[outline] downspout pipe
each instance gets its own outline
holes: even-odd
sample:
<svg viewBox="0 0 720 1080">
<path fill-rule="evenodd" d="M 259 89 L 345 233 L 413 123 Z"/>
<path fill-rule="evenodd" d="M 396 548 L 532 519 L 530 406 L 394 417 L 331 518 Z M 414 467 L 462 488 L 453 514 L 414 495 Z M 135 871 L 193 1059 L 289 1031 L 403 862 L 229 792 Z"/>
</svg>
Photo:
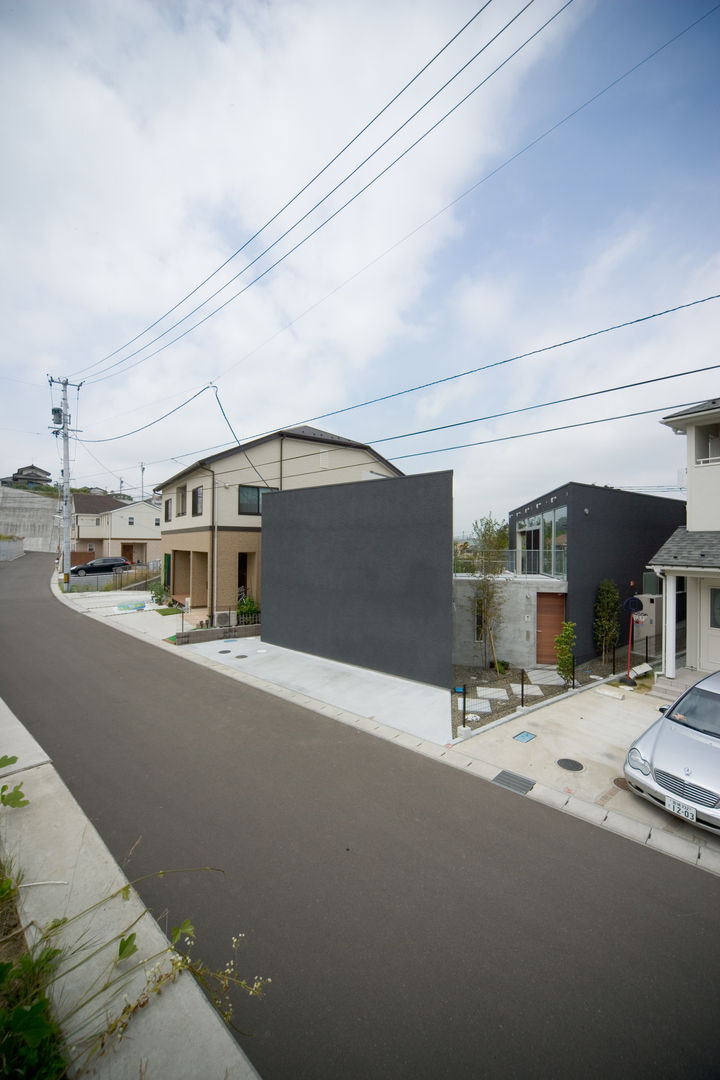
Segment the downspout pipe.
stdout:
<svg viewBox="0 0 720 1080">
<path fill-rule="evenodd" d="M 217 608 L 217 556 L 218 536 L 216 494 L 217 485 L 215 472 L 212 468 L 206 465 L 200 466 L 210 473 L 212 478 L 211 501 L 211 524 L 213 536 L 212 544 L 211 593 L 211 601 L 209 613 L 210 626 L 213 626 L 215 615 Z"/>
</svg>

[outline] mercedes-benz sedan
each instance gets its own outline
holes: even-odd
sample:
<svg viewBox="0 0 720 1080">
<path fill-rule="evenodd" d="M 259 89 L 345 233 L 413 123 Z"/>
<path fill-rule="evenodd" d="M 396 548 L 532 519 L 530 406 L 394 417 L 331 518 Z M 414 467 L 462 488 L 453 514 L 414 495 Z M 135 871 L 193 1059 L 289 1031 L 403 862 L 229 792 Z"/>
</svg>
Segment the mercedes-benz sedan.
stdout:
<svg viewBox="0 0 720 1080">
<path fill-rule="evenodd" d="M 720 834 L 720 671 L 702 679 L 689 689 L 671 707 L 661 706 L 662 716 L 629 747 L 624 769 L 624 774 L 631 791 L 673 814 L 704 829 Z"/>
</svg>

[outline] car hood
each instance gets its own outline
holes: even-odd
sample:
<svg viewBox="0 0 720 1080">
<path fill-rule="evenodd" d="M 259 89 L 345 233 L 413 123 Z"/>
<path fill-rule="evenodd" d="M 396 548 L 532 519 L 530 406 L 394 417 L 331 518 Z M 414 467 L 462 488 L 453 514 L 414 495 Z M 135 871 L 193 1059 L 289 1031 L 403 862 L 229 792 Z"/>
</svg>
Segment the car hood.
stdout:
<svg viewBox="0 0 720 1080">
<path fill-rule="evenodd" d="M 653 771 L 662 770 L 696 785 L 720 792 L 720 739 L 693 730 L 663 717 L 658 721 L 635 742 L 642 755 L 650 762 Z"/>
</svg>

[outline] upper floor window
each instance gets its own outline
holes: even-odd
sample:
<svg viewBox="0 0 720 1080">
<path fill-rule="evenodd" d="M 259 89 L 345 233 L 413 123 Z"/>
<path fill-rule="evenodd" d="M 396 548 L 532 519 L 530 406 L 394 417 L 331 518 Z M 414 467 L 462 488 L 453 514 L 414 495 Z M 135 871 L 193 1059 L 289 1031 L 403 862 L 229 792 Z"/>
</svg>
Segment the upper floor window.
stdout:
<svg viewBox="0 0 720 1080">
<path fill-rule="evenodd" d="M 697 464 L 720 463 L 720 424 L 698 426 L 695 430 L 695 456 Z"/>
<path fill-rule="evenodd" d="M 203 509 L 203 488 L 202 485 L 192 489 L 192 516 L 198 516 L 202 515 Z"/>
<path fill-rule="evenodd" d="M 159 517 L 155 517 L 154 521 L 155 527 L 159 527 L 161 523 L 161 522 Z"/>
<path fill-rule="evenodd" d="M 134 517 L 132 516 L 131 515 L 128 519 L 128 525 L 130 526 L 134 526 L 135 522 L 134 521 Z"/>
<path fill-rule="evenodd" d="M 164 519 L 167 523 L 172 520 L 172 500 L 169 498 L 164 501 Z"/>
<path fill-rule="evenodd" d="M 178 487 L 176 491 L 176 516 L 184 516 L 187 512 L 187 488 L 185 484 L 181 487 Z"/>
<path fill-rule="evenodd" d="M 98 526 L 100 525 L 100 519 L 98 516 L 95 520 L 95 525 Z"/>
<path fill-rule="evenodd" d="M 262 511 L 262 500 L 263 494 L 269 491 L 278 490 L 273 488 L 262 488 L 240 485 L 238 489 L 238 514 L 260 515 Z"/>
</svg>

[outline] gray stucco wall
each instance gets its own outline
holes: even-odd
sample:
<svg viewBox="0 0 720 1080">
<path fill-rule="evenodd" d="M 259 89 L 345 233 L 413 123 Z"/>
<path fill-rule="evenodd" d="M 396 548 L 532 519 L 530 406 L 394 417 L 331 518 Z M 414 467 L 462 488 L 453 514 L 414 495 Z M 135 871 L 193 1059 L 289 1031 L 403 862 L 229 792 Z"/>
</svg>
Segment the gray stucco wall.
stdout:
<svg viewBox="0 0 720 1080">
<path fill-rule="evenodd" d="M 437 473 L 265 494 L 263 501 L 262 636 L 269 643 L 443 687 L 452 685 L 452 471 Z"/>
</svg>

